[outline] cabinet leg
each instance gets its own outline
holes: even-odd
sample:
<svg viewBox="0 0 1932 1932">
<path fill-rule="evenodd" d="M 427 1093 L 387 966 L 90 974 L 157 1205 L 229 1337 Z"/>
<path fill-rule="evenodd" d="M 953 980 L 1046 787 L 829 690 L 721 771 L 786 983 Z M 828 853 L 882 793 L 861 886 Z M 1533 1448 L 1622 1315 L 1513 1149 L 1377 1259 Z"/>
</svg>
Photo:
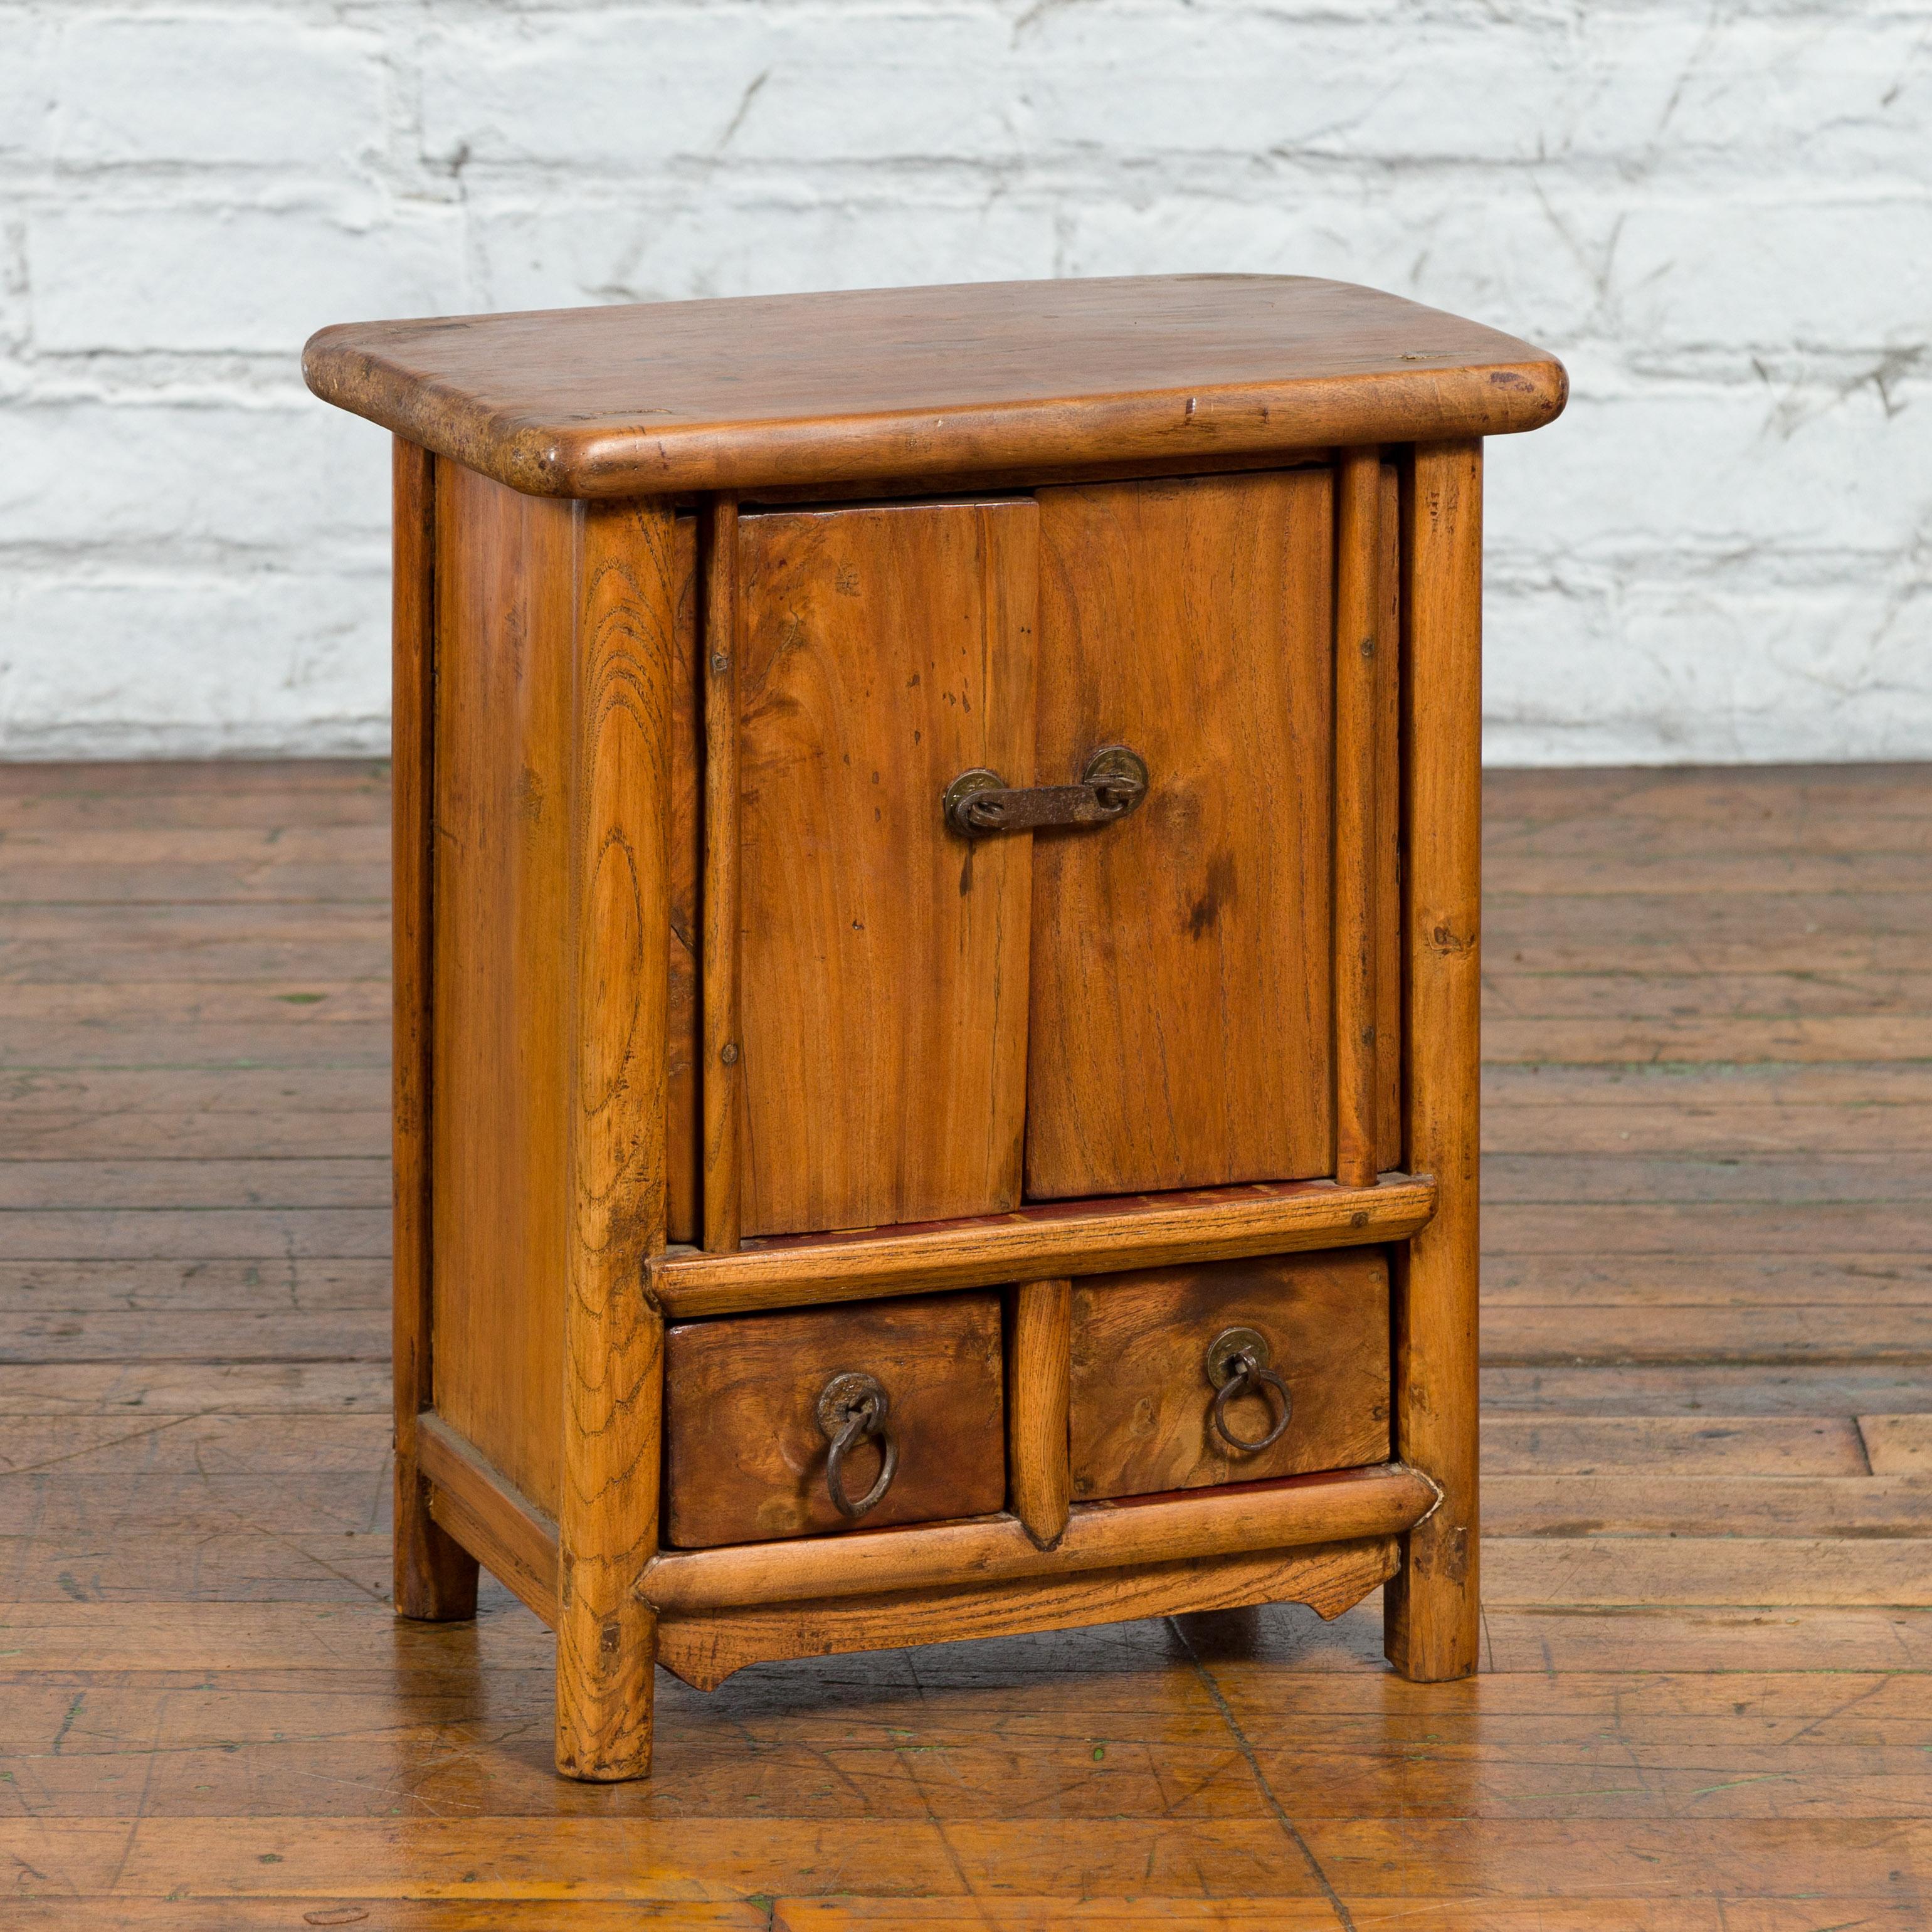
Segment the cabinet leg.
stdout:
<svg viewBox="0 0 1932 1932">
<path fill-rule="evenodd" d="M 1450 1682 L 1472 1676 L 1477 1668 L 1480 1634 L 1480 1608 L 1472 1562 L 1473 1540 L 1465 1526 L 1450 1525 L 1434 1534 L 1434 1519 L 1403 1537 L 1400 1569 L 1384 1588 L 1385 1654 L 1400 1673 L 1413 1682 Z"/>
<path fill-rule="evenodd" d="M 1403 734 L 1408 766 L 1404 802 L 1407 1166 L 1436 1178 L 1437 1213 L 1398 1255 L 1394 1300 L 1394 1429 L 1397 1456 L 1429 1476 L 1442 1493 L 1437 1509 L 1405 1538 L 1402 1568 L 1386 1593 L 1385 1650 L 1397 1670 L 1414 1681 L 1444 1681 L 1468 1676 L 1477 1666 L 1480 1630 L 1478 1544 L 1478 1358 L 1480 806 L 1481 446 L 1476 442 L 1418 446 L 1402 484 Z"/>
<path fill-rule="evenodd" d="M 668 974 L 670 907 L 669 731 L 680 580 L 672 506 L 660 502 L 581 506 L 572 794 L 568 998 L 560 1035 L 568 1045 L 570 1205 L 565 1254 L 563 1436 L 559 1534 L 556 1766 L 562 1775 L 604 1783 L 644 1777 L 650 1766 L 656 1613 L 638 1595 L 639 1579 L 658 1548 L 664 1319 L 642 1288 L 643 1263 L 666 1243 Z"/>
<path fill-rule="evenodd" d="M 656 1640 L 656 1612 L 632 1592 L 600 1619 L 586 1604 L 573 1601 L 571 1580 L 566 1576 L 560 1606 L 555 1760 L 559 1774 L 586 1782 L 615 1782 L 643 1778 L 650 1768 Z"/>
<path fill-rule="evenodd" d="M 454 1622 L 470 1619 L 476 1612 L 478 1562 L 431 1518 L 428 1486 L 412 1462 L 399 1456 L 395 1467 L 394 1556 L 394 1598 L 398 1614 L 416 1620 Z"/>
<path fill-rule="evenodd" d="M 1384 1589 L 1384 1652 L 1398 1671 L 1413 1682 L 1446 1682 L 1467 1677 L 1478 1669 L 1480 1642 L 1475 1232 L 1473 1194 L 1465 1192 L 1445 1221 L 1442 1214 L 1396 1257 L 1395 1298 L 1395 1416 L 1400 1456 L 1430 1477 L 1442 1493 L 1435 1510 L 1402 1538 L 1401 1567 Z"/>
</svg>

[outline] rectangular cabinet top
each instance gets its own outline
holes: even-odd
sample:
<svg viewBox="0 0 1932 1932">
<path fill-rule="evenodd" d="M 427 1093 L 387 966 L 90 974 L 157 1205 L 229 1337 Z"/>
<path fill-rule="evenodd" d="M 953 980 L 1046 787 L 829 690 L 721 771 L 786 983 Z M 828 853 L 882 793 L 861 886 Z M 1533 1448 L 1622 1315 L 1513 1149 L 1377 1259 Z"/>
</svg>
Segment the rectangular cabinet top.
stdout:
<svg viewBox="0 0 1932 1932">
<path fill-rule="evenodd" d="M 304 375 L 316 394 L 522 491 L 544 496 L 599 497 L 941 478 L 1145 461 L 1190 464 L 1349 444 L 1478 436 L 1534 429 L 1562 410 L 1568 382 L 1556 358 L 1514 338 L 1400 298 L 1346 284 L 1293 276 L 1198 275 L 1004 283 L 658 303 L 336 326 L 319 332 L 304 350 Z"/>
</svg>

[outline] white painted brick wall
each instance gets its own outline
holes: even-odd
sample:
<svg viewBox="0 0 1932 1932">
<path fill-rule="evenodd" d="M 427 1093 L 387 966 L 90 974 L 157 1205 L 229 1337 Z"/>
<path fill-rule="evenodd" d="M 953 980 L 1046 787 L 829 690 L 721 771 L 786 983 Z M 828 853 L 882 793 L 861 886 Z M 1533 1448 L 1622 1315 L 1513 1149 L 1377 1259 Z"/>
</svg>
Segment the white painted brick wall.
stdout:
<svg viewBox="0 0 1932 1932">
<path fill-rule="evenodd" d="M 0 0 L 0 756 L 380 749 L 386 740 L 386 439 L 308 398 L 296 370 L 300 342 L 322 322 L 401 314 L 938 280 L 1226 268 L 1334 274 L 1408 293 L 1546 343 L 1570 362 L 1576 399 L 1553 429 L 1491 446 L 1489 710 L 1492 754 L 1505 762 L 1932 757 L 1932 0 Z"/>
</svg>

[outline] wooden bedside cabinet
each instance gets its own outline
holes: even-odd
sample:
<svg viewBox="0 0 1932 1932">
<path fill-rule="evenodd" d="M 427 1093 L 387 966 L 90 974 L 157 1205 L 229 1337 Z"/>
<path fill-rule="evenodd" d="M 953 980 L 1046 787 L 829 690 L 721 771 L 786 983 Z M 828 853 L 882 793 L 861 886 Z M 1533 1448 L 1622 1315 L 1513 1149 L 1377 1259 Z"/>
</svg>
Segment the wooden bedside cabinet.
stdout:
<svg viewBox="0 0 1932 1932">
<path fill-rule="evenodd" d="M 1277 1600 L 1334 1615 L 1385 1583 L 1389 1657 L 1416 1679 L 1466 1675 L 1477 1648 L 1477 1099 L 1480 438 L 1547 422 L 1566 393 L 1557 362 L 1510 338 L 1376 292 L 1303 278 L 1185 276 L 716 301 L 330 328 L 306 352 L 311 387 L 395 432 L 396 1598 L 410 1617 L 471 1615 L 480 1560 L 557 1631 L 557 1766 L 596 1780 L 647 1769 L 654 1664 L 706 1688 L 748 1662 Z"/>
</svg>

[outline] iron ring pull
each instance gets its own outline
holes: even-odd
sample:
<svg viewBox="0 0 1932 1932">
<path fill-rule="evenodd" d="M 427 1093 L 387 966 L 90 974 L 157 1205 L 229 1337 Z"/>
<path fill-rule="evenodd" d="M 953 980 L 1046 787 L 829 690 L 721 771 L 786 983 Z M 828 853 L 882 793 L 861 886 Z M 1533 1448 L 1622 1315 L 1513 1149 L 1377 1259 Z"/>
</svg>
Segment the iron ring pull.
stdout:
<svg viewBox="0 0 1932 1932">
<path fill-rule="evenodd" d="M 1235 1328 L 1222 1332 L 1209 1347 L 1207 1361 L 1208 1376 L 1217 1388 L 1210 1412 L 1213 1426 L 1222 1440 L 1238 1452 L 1252 1454 L 1268 1448 L 1282 1436 L 1292 1418 L 1292 1398 L 1284 1378 L 1270 1366 L 1271 1351 L 1266 1339 L 1252 1329 Z M 1260 1438 L 1248 1439 L 1234 1432 L 1227 1420 L 1228 1406 L 1239 1396 L 1249 1392 L 1264 1396 L 1270 1388 L 1279 1400 L 1280 1413 L 1272 1427 Z"/>
<path fill-rule="evenodd" d="M 826 1468 L 826 1488 L 835 1507 L 843 1516 L 855 1520 L 865 1516 L 885 1497 L 896 1476 L 898 1459 L 898 1444 L 886 1426 L 890 1401 L 885 1388 L 874 1377 L 861 1372 L 849 1372 L 835 1376 L 820 1393 L 816 1408 L 819 1426 L 830 1442 Z M 882 1463 L 878 1475 L 867 1492 L 856 1502 L 849 1497 L 844 1480 L 844 1463 L 849 1452 L 863 1440 L 876 1435 L 882 1447 Z"/>
</svg>

